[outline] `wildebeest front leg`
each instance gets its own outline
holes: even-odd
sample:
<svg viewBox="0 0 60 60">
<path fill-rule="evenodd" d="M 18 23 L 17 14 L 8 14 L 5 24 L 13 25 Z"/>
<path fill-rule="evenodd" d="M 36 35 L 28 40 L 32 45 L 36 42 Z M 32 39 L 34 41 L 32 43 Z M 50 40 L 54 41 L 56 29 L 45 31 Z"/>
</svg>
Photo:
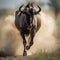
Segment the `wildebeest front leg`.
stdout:
<svg viewBox="0 0 60 60">
<path fill-rule="evenodd" d="M 24 47 L 23 56 L 26 56 L 27 55 L 26 48 L 26 40 L 24 34 L 21 34 L 23 39 L 23 43 Z"/>
<path fill-rule="evenodd" d="M 26 46 L 26 48 L 28 51 L 33 44 L 33 41 L 35 34 L 34 30 L 32 30 L 30 35 L 31 39 L 30 44 L 29 42 L 29 46 Z"/>
<path fill-rule="evenodd" d="M 29 44 L 30 48 L 33 44 L 33 40 L 35 35 L 34 29 L 31 33 L 31 40 Z"/>
</svg>

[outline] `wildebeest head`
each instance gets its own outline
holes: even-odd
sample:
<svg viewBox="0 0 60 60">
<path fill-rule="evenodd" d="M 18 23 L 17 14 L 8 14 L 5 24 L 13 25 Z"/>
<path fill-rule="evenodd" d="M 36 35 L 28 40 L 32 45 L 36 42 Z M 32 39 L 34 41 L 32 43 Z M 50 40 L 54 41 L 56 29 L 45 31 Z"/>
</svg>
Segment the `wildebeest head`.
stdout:
<svg viewBox="0 0 60 60">
<path fill-rule="evenodd" d="M 41 10 L 41 9 L 38 5 L 36 6 L 40 9 L 37 11 L 35 10 L 32 3 L 28 3 L 22 11 L 22 7 L 25 5 L 21 5 L 19 9 L 20 12 L 24 14 L 25 14 L 27 23 L 28 26 L 32 26 L 33 22 L 33 19 L 34 15 L 38 14 Z"/>
</svg>

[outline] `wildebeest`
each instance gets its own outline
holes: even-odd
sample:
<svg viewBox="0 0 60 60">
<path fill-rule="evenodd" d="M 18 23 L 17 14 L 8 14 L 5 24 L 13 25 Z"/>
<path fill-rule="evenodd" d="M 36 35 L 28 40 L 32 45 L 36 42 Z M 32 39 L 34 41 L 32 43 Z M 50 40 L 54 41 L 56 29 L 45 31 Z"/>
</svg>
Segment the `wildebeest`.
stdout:
<svg viewBox="0 0 60 60">
<path fill-rule="evenodd" d="M 33 39 L 36 33 L 40 27 L 41 26 L 41 22 L 37 21 L 39 20 L 38 18 L 35 22 L 34 15 L 40 14 L 38 13 L 42 10 L 41 9 L 38 5 L 36 6 L 40 9 L 37 11 L 35 10 L 33 4 L 34 3 L 29 3 L 24 7 L 23 11 L 22 9 L 24 5 L 21 5 L 19 9 L 19 10 L 16 11 L 15 16 L 15 23 L 16 27 L 20 32 L 23 39 L 24 50 L 23 55 L 23 56 L 27 55 L 26 49 L 29 50 L 27 49 L 31 49 L 30 48 L 33 44 Z M 29 45 L 30 46 L 26 45 L 27 44 L 25 36 L 31 35 L 30 36 L 31 40 L 30 40 Z"/>
</svg>

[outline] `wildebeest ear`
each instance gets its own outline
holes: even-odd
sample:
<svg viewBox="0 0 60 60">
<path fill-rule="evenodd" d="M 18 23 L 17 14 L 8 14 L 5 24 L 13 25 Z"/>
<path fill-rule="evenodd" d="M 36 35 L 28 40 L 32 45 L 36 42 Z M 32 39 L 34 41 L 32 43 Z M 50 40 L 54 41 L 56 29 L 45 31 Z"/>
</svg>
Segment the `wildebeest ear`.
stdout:
<svg viewBox="0 0 60 60">
<path fill-rule="evenodd" d="M 21 13 L 18 9 L 15 13 L 15 16 L 17 16 L 21 15 Z"/>
</svg>

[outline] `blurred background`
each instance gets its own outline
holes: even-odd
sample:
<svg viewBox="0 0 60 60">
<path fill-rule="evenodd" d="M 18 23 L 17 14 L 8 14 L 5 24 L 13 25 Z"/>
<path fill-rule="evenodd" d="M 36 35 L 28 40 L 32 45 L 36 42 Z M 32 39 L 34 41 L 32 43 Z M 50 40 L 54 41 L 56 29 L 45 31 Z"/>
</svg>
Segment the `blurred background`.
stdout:
<svg viewBox="0 0 60 60">
<path fill-rule="evenodd" d="M 36 57 L 32 56 L 31 59 L 32 60 L 41 60 L 39 59 L 44 60 L 60 60 L 60 0 L 0 0 L 0 31 L 1 29 L 5 23 L 5 17 L 9 15 L 14 15 L 16 10 L 18 9 L 21 4 L 25 4 L 29 2 L 33 2 L 37 4 L 41 7 L 42 11 L 43 11 L 47 14 L 51 16 L 53 19 L 54 17 L 55 22 L 57 26 L 57 28 L 56 35 L 55 35 L 57 39 L 58 42 L 59 40 L 58 45 L 59 43 L 59 48 L 56 52 L 56 53 L 50 55 L 44 54 L 40 54 L 42 55 L 39 54 L 34 56 Z M 0 32 L 0 41 L 1 39 L 1 30 Z M 41 56 L 41 57 L 40 58 L 40 56 Z"/>
</svg>

